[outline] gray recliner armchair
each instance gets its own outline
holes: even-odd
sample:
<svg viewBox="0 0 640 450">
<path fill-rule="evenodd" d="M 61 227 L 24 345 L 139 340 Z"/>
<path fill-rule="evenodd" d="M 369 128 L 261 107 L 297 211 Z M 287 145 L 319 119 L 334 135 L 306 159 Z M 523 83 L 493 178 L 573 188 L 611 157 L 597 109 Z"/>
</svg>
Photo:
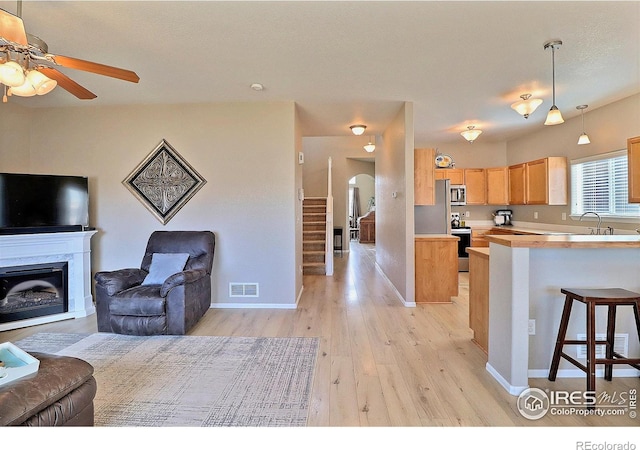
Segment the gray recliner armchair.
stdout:
<svg viewBox="0 0 640 450">
<path fill-rule="evenodd" d="M 98 325 L 98 331 L 132 335 L 184 335 L 196 324 L 209 308 L 211 303 L 211 272 L 213 264 L 215 244 L 215 235 L 209 231 L 156 231 L 150 236 L 140 268 L 129 268 L 95 274 L 96 288 L 96 306 Z"/>
</svg>

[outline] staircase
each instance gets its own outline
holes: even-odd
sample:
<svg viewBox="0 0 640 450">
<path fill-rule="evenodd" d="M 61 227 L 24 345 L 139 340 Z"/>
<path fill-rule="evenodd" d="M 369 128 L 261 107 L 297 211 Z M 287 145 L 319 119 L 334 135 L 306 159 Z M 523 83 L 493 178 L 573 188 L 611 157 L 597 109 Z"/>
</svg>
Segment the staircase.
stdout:
<svg viewBox="0 0 640 450">
<path fill-rule="evenodd" d="M 303 274 L 308 275 L 326 275 L 326 263 L 325 259 L 326 251 L 326 221 L 327 199 L 323 197 L 304 198 L 303 205 Z"/>
</svg>

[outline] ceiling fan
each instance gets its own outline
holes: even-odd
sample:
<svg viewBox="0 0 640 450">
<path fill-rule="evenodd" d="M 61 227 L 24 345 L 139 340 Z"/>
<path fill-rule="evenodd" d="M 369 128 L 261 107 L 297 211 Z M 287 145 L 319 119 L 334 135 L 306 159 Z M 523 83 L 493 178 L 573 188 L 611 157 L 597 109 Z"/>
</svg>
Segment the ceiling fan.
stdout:
<svg viewBox="0 0 640 450">
<path fill-rule="evenodd" d="M 58 66 L 84 71 L 115 78 L 135 83 L 139 81 L 138 75 L 132 71 L 66 56 L 49 54 L 47 44 L 36 36 L 26 33 L 23 21 L 21 17 L 21 6 L 22 0 L 18 0 L 18 14 L 14 15 L 0 8 L 0 83 L 4 84 L 5 94 L 2 101 L 7 102 L 7 95 L 29 96 L 46 94 L 58 85 L 79 99 L 88 100 L 98 97 L 54 67 Z"/>
</svg>

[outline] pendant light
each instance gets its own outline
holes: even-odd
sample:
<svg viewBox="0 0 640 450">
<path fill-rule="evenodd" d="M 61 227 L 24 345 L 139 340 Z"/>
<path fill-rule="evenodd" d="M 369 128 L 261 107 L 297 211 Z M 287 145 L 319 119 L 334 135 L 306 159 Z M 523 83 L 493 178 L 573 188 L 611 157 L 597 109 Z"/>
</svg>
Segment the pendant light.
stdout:
<svg viewBox="0 0 640 450">
<path fill-rule="evenodd" d="M 369 144 L 364 145 L 364 147 L 363 147 L 368 153 L 372 153 L 375 149 L 375 147 L 376 147 L 374 143 L 372 143 L 372 139 L 370 137 L 368 143 Z"/>
<path fill-rule="evenodd" d="M 564 122 L 560 111 L 557 107 L 555 103 L 555 49 L 560 47 L 562 44 L 562 40 L 553 40 L 547 41 L 544 45 L 544 50 L 551 48 L 552 52 L 552 96 L 553 100 L 551 108 L 543 125 L 553 125 L 560 124 Z"/>
<path fill-rule="evenodd" d="M 519 96 L 522 100 L 515 102 L 510 107 L 520 114 L 526 119 L 536 110 L 539 105 L 543 103 L 542 99 L 531 98 L 531 94 L 527 93 Z"/>
<path fill-rule="evenodd" d="M 579 137 L 578 141 L 578 145 L 581 145 L 590 144 L 590 140 L 588 136 L 585 131 L 584 124 L 584 110 L 589 106 L 587 105 L 580 105 L 575 108 L 581 111 L 582 121 L 582 133 Z"/>
<path fill-rule="evenodd" d="M 467 130 L 460 133 L 469 143 L 473 143 L 476 138 L 482 133 L 482 130 L 478 129 L 476 129 L 474 125 L 467 126 Z"/>
</svg>

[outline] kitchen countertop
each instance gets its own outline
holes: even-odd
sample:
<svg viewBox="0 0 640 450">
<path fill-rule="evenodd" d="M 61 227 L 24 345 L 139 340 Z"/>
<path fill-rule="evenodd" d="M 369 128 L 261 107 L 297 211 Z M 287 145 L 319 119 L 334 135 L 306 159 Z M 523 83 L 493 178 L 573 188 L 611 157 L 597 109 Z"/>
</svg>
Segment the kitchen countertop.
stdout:
<svg viewBox="0 0 640 450">
<path fill-rule="evenodd" d="M 490 242 L 514 248 L 640 248 L 640 235 L 636 236 L 632 235 L 576 235 L 567 234 L 563 235 L 486 235 L 485 239 Z"/>
<path fill-rule="evenodd" d="M 415 239 L 418 240 L 424 240 L 443 239 L 447 239 L 458 240 L 460 239 L 456 236 L 448 234 L 415 234 Z"/>
</svg>

